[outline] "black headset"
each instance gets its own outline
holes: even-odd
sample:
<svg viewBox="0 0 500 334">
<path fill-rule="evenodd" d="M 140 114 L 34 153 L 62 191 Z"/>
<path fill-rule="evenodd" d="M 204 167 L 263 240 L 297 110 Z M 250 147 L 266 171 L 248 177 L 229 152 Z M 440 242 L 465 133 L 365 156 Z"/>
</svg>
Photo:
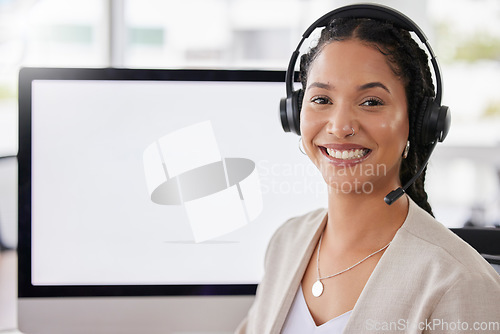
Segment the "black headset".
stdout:
<svg viewBox="0 0 500 334">
<path fill-rule="evenodd" d="M 398 27 L 415 33 L 420 40 L 427 48 L 435 75 L 436 85 L 436 95 L 432 97 L 425 97 L 421 103 L 415 126 L 417 140 L 420 145 L 430 145 L 444 140 L 450 128 L 451 118 L 449 107 L 441 105 L 442 91 L 442 80 L 439 65 L 427 38 L 420 28 L 409 18 L 403 14 L 391 8 L 385 6 L 372 4 L 356 4 L 338 8 L 324 15 L 314 22 L 304 33 L 301 40 L 291 57 L 285 77 L 286 91 L 287 96 L 280 101 L 280 118 L 284 132 L 290 132 L 300 135 L 300 113 L 302 105 L 303 93 L 302 89 L 294 90 L 293 84 L 295 76 L 295 67 L 300 50 L 302 44 L 316 28 L 325 27 L 334 19 L 347 17 L 376 19 L 390 22 Z"/>
</svg>

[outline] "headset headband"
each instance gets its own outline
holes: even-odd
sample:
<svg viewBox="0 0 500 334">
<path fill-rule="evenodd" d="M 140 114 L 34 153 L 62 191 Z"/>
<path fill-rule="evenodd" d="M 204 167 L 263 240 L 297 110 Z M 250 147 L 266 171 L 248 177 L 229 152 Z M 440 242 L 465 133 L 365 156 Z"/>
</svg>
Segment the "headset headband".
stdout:
<svg viewBox="0 0 500 334">
<path fill-rule="evenodd" d="M 315 29 L 322 27 L 326 27 L 331 21 L 334 18 L 355 17 L 353 18 L 367 18 L 388 21 L 398 27 L 415 33 L 419 39 L 427 48 L 435 75 L 436 85 L 436 93 L 434 101 L 441 106 L 442 86 L 441 71 L 435 55 L 430 45 L 426 36 L 416 23 L 412 21 L 409 17 L 398 11 L 386 6 L 373 4 L 355 4 L 338 8 L 329 12 L 318 19 L 305 31 L 300 42 L 291 57 L 286 74 L 285 80 L 287 97 L 291 96 L 293 92 L 293 87 L 295 67 L 300 50 L 303 43 Z"/>
</svg>

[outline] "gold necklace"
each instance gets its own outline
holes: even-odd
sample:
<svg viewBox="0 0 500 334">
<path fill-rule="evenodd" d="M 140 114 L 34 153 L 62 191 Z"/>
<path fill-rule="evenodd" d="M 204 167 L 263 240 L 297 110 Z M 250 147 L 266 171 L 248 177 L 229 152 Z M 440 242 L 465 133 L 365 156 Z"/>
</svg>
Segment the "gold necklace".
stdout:
<svg viewBox="0 0 500 334">
<path fill-rule="evenodd" d="M 312 293 L 314 297 L 320 297 L 324 290 L 324 286 L 321 280 L 331 278 L 339 275 L 352 269 L 371 257 L 381 252 L 387 248 L 391 243 L 390 242 L 386 245 L 380 249 L 372 253 L 361 260 L 355 264 L 341 271 L 329 276 L 321 277 L 320 276 L 319 261 L 319 257 L 323 233 L 322 233 L 319 241 L 317 255 L 317 278 L 316 282 L 312 285 Z"/>
</svg>

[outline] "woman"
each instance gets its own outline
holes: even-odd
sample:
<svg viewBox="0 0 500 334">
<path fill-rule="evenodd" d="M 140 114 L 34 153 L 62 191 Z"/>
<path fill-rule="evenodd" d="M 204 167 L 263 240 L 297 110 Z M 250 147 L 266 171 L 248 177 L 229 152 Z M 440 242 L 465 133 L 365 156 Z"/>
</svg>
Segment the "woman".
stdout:
<svg viewBox="0 0 500 334">
<path fill-rule="evenodd" d="M 428 154 L 428 147 L 420 145 L 415 124 L 423 96 L 434 96 L 434 90 L 425 52 L 419 48 L 408 32 L 389 23 L 371 19 L 343 18 L 334 20 L 322 32 L 318 45 L 302 56 L 300 72 L 304 95 L 301 109 L 300 126 L 304 151 L 321 172 L 328 188 L 328 208 L 289 220 L 273 236 L 266 255 L 265 266 L 266 273 L 258 289 L 256 299 L 247 317 L 236 332 L 244 333 L 371 333 L 474 332 L 474 323 L 500 322 L 500 277 L 479 254 L 434 219 L 423 185 L 425 173 L 407 190 L 405 195 L 390 206 L 383 201 L 384 196 L 410 179 Z"/>
</svg>

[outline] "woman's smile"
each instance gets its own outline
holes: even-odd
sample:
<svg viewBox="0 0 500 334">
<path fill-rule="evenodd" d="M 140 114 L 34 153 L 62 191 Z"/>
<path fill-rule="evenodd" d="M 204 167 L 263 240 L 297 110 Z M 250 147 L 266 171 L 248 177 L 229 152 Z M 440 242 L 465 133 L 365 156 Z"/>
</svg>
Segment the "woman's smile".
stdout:
<svg viewBox="0 0 500 334">
<path fill-rule="evenodd" d="M 322 146 L 318 146 L 320 150 L 323 154 L 332 164 L 340 166 L 344 166 L 353 165 L 361 162 L 367 159 L 371 151 L 371 150 L 360 145 L 348 144 L 329 144 Z"/>
</svg>

